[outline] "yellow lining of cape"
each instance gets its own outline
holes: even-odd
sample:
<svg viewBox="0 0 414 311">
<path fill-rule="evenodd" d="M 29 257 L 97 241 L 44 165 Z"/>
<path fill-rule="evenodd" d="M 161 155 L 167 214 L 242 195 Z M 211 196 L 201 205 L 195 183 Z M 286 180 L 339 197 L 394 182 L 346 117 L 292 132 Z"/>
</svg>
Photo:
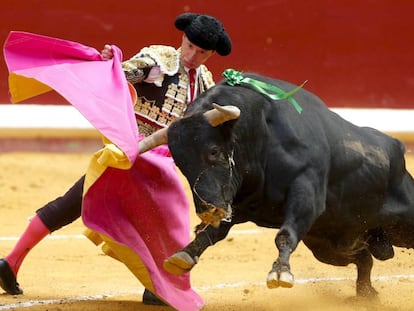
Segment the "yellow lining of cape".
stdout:
<svg viewBox="0 0 414 311">
<path fill-rule="evenodd" d="M 9 84 L 9 89 L 11 96 L 11 102 L 14 103 L 20 102 L 24 100 L 38 95 L 43 94 L 52 90 L 52 88 L 45 84 L 44 84 L 33 78 L 28 78 L 11 72 L 8 78 Z"/>
<path fill-rule="evenodd" d="M 145 287 L 153 293 L 156 293 L 148 271 L 145 266 L 140 257 L 136 255 L 133 250 L 126 246 L 116 242 L 107 236 L 91 229 L 87 228 L 84 232 L 85 236 L 98 246 L 102 243 L 102 249 L 105 254 L 112 257 L 126 265 L 126 266 Z M 103 174 L 107 167 L 112 167 L 122 169 L 129 169 L 131 164 L 126 155 L 117 147 L 104 137 L 103 136 L 104 147 L 93 155 L 88 168 L 85 179 L 83 195 L 85 195 L 94 182 Z"/>
</svg>

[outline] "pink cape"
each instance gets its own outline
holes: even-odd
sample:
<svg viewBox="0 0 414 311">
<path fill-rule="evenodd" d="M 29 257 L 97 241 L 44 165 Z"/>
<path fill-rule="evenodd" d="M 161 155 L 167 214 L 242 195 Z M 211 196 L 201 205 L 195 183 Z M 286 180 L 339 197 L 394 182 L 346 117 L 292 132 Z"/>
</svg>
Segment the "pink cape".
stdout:
<svg viewBox="0 0 414 311">
<path fill-rule="evenodd" d="M 104 62 L 97 50 L 74 42 L 23 32 L 10 32 L 4 46 L 4 53 L 9 72 L 9 85 L 12 102 L 18 102 L 54 89 L 81 112 L 104 136 L 105 147 L 93 156 L 86 176 L 82 214 L 82 219 L 90 231 L 88 236 L 95 236 L 96 245 L 105 240 L 103 249 L 106 253 L 123 262 L 145 286 L 177 310 L 191 311 L 201 309 L 204 303 L 199 295 L 191 289 L 189 274 L 175 276 L 163 271 L 163 260 L 189 243 L 190 239 L 189 200 L 176 169 L 173 160 L 165 155 L 166 147 L 162 147 L 142 155 L 138 155 L 138 134 L 131 96 L 121 66 L 122 52 L 113 45 L 114 59 Z"/>
<path fill-rule="evenodd" d="M 132 163 L 138 152 L 136 141 L 138 134 L 132 102 L 121 66 L 122 56 L 121 50 L 113 45 L 114 57 L 111 61 L 102 61 L 102 57 L 96 49 L 74 42 L 23 32 L 10 32 L 4 46 L 4 54 L 9 73 L 9 86 L 11 97 L 13 103 L 47 92 L 53 89 L 73 105 L 105 136 L 126 153 Z"/>
</svg>

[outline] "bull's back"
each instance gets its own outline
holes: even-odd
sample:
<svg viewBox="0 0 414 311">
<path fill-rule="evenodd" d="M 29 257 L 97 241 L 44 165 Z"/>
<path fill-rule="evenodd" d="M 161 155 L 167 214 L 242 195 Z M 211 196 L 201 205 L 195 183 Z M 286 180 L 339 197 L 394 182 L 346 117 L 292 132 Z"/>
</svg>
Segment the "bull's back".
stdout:
<svg viewBox="0 0 414 311">
<path fill-rule="evenodd" d="M 405 167 L 405 147 L 400 141 L 373 128 L 361 127 L 354 125 L 329 109 L 319 97 L 305 90 L 300 90 L 293 96 L 297 102 L 303 109 L 301 115 L 289 107 L 283 108 L 290 113 L 283 115 L 279 122 L 283 123 L 289 118 L 293 121 L 287 125 L 292 129 L 286 132 L 293 132 L 297 135 L 298 145 L 306 143 L 309 149 L 305 158 L 309 160 L 309 155 L 326 159 L 326 161 L 318 161 L 322 165 L 328 165 L 329 174 L 327 184 L 327 206 L 329 217 L 337 215 L 339 222 L 346 226 L 342 215 L 350 215 L 349 225 L 355 225 L 354 220 L 367 225 L 404 217 L 414 222 L 414 183 L 412 177 Z M 295 85 L 274 79 L 276 85 L 287 90 L 291 89 Z M 280 113 L 281 109 L 274 109 Z M 352 219 L 357 214 L 358 218 Z M 308 163 L 313 163 L 313 159 Z"/>
</svg>

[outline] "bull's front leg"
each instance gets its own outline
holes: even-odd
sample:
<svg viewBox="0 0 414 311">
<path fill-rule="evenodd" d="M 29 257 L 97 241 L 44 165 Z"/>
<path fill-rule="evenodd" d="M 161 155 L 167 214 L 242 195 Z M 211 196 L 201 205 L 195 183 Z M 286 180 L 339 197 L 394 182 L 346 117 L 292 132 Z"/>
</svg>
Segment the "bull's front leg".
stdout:
<svg viewBox="0 0 414 311">
<path fill-rule="evenodd" d="M 292 250 L 293 245 L 297 246 L 297 241 L 292 241 L 292 234 L 290 234 L 288 230 L 281 229 L 276 236 L 275 243 L 279 251 L 279 255 L 278 259 L 274 262 L 271 270 L 268 274 L 267 279 L 267 288 L 275 288 L 280 287 L 291 288 L 294 283 L 294 277 L 290 270 L 290 266 L 289 261 Z"/>
<path fill-rule="evenodd" d="M 200 232 L 196 232 L 196 236 L 194 240 L 184 248 L 171 256 L 164 261 L 164 268 L 166 271 L 175 275 L 180 275 L 190 271 L 198 261 L 201 255 L 208 247 L 225 238 L 233 224 L 229 222 L 221 222 L 219 228 L 214 228 L 213 226 L 209 226 Z"/>
<path fill-rule="evenodd" d="M 272 268 L 268 274 L 267 279 L 267 288 L 273 288 L 282 287 L 289 288 L 294 285 L 294 277 L 290 269 L 290 255 L 296 248 L 298 244 L 308 232 L 315 220 L 321 213 L 324 208 L 325 196 L 324 191 L 318 190 L 318 186 L 320 186 L 324 183 L 318 183 L 318 175 L 311 169 L 304 174 L 292 182 L 285 208 L 286 212 L 284 221 L 275 239 L 275 244 L 279 251 L 279 255 L 277 259 L 273 264 Z"/>
</svg>

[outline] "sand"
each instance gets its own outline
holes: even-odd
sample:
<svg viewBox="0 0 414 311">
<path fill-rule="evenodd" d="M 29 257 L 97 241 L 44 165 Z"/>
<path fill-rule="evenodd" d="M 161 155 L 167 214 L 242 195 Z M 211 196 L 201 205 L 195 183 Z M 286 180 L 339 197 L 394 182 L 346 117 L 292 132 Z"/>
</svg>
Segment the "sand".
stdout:
<svg viewBox="0 0 414 311">
<path fill-rule="evenodd" d="M 355 298 L 356 266 L 334 267 L 318 262 L 301 242 L 291 258 L 291 269 L 296 279 L 296 285 L 290 289 L 268 289 L 265 284 L 267 274 L 277 256 L 274 244 L 275 230 L 260 228 L 253 224 L 247 223 L 234 227 L 226 239 L 206 251 L 192 272 L 192 284 L 206 302 L 203 311 L 293 310 L 344 311 L 374 310 L 379 311 L 414 310 L 414 298 L 411 291 L 414 287 L 414 251 L 396 248 L 396 258 L 383 262 L 375 260 L 372 274 L 373 284 L 379 292 L 378 301 L 368 301 Z M 144 306 L 141 301 L 143 287 L 122 264 L 106 256 L 82 235 L 83 225 L 80 220 L 56 232 L 40 243 L 27 257 L 19 272 L 18 279 L 25 295 L 13 296 L 0 293 L 0 310 L 112 311 L 147 310 L 172 310 L 168 307 Z M 27 224 L 27 219 L 46 202 L 65 192 L 86 169 L 90 156 L 89 152 L 56 153 L 34 152 L 9 152 L 0 155 L 0 165 L 2 172 L 0 179 L 0 257 L 5 255 L 13 246 Z M 414 173 L 412 156 L 407 156 L 409 169 Z M 195 215 L 191 215 L 194 226 L 198 221 Z"/>
</svg>

